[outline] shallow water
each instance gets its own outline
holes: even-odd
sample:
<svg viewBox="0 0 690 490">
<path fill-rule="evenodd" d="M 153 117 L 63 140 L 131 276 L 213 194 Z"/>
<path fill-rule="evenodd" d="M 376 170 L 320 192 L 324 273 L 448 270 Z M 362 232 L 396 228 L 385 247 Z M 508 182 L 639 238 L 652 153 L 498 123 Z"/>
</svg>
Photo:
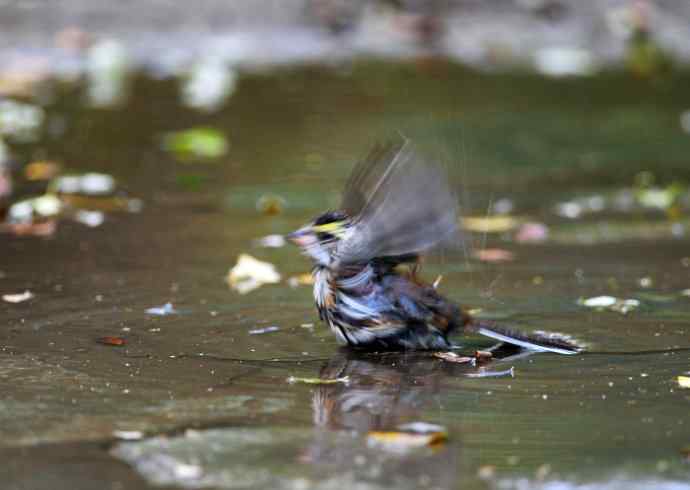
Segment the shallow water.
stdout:
<svg viewBox="0 0 690 490">
<path fill-rule="evenodd" d="M 680 292 L 690 287 L 687 195 L 681 202 L 673 234 L 667 212 L 633 208 L 624 212 L 610 207 L 571 221 L 553 212 L 555 205 L 579 196 L 608 196 L 632 186 L 639 171 L 653 170 L 659 184 L 690 180 L 690 136 L 682 132 L 678 115 L 690 106 L 686 74 L 652 82 L 610 73 L 595 79 L 548 81 L 527 76 L 478 76 L 440 61 L 401 65 L 361 64 L 338 70 L 308 67 L 243 76 L 226 108 L 208 116 L 180 107 L 176 81 L 138 78 L 124 108 L 90 109 L 84 106 L 82 86 L 59 85 L 47 107 L 48 120 L 65 129 L 17 149 L 20 155 L 58 160 L 71 170 L 111 172 L 131 195 L 145 200 L 141 214 L 108 213 L 104 225 L 93 230 L 65 220 L 51 238 L 2 237 L 2 293 L 31 290 L 36 298 L 21 304 L 2 303 L 0 444 L 6 463 L 0 473 L 12 488 L 91 488 L 93 482 L 107 480 L 113 488 L 147 488 L 154 484 L 218 488 L 587 488 L 685 488 L 690 472 L 683 455 L 690 443 L 687 413 L 690 392 L 679 387 L 675 378 L 690 369 L 690 298 Z M 425 269 L 430 280 L 443 273 L 442 292 L 484 315 L 531 329 L 564 332 L 588 347 L 582 356 L 536 355 L 499 361 L 489 367 L 498 371 L 514 368 L 514 377 L 468 377 L 476 368 L 450 364 L 427 355 L 356 355 L 338 349 L 329 331 L 318 322 L 309 286 L 267 285 L 244 296 L 229 290 L 223 278 L 242 251 L 274 263 L 284 278 L 309 271 L 309 264 L 294 248 L 260 249 L 252 244 L 257 237 L 287 232 L 336 202 L 351 163 L 374 141 L 399 130 L 444 160 L 461 187 L 465 214 L 483 216 L 500 198 L 511 198 L 515 215 L 546 223 L 553 239 L 537 244 L 519 244 L 505 234 L 468 236 L 468 257 L 446 257 Z M 198 125 L 217 127 L 228 135 L 230 151 L 219 163 L 180 163 L 160 148 L 164 133 Z M 447 444 L 395 452 L 372 447 L 366 433 L 417 421 L 441 424 L 449 433 Z M 640 308 L 627 314 L 584 308 L 577 299 L 601 295 L 640 299 Z M 485 264 L 470 257 L 470 249 L 504 248 L 514 252 L 513 261 Z M 269 216 L 257 211 L 257 199 L 271 193 L 285 200 L 283 212 Z M 347 377 L 351 383 L 319 386 L 286 383 L 287 377 Z M 172 301 L 178 313 L 156 318 L 144 310 Z M 95 342 L 103 336 L 122 336 L 127 344 L 119 347 Z M 473 337 L 462 341 L 467 352 L 491 344 Z M 251 336 L 249 330 L 278 325 L 279 331 Z M 134 431 L 141 432 L 142 441 L 116 442 Z"/>
</svg>

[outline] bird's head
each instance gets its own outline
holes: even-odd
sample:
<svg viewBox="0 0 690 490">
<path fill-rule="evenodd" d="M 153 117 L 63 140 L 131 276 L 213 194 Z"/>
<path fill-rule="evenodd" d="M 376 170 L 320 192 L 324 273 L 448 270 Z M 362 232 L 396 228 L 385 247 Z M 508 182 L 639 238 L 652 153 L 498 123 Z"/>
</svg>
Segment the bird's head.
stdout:
<svg viewBox="0 0 690 490">
<path fill-rule="evenodd" d="M 288 239 L 301 248 L 303 252 L 314 260 L 318 265 L 329 266 L 334 258 L 334 253 L 339 243 L 345 236 L 352 224 L 351 218 L 344 213 L 339 211 L 328 211 L 309 223 L 297 230 L 287 235 Z"/>
</svg>

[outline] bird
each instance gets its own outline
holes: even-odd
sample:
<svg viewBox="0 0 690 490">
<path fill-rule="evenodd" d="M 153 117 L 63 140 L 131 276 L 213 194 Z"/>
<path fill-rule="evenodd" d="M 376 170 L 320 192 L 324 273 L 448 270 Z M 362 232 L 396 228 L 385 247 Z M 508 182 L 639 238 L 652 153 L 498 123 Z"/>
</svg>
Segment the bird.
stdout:
<svg viewBox="0 0 690 490">
<path fill-rule="evenodd" d="M 411 141 L 403 136 L 398 139 L 378 144 L 356 165 L 347 181 L 339 208 L 325 212 L 286 237 L 313 261 L 313 294 L 320 319 L 327 323 L 339 344 L 361 350 L 380 351 L 423 350 L 446 350 L 456 347 L 449 336 L 455 332 L 476 333 L 529 350 L 571 354 L 577 353 L 579 348 L 561 335 L 529 334 L 485 321 L 476 321 L 460 306 L 439 293 L 436 286 L 423 280 L 419 272 L 421 259 L 429 253 L 462 244 L 464 238 L 460 229 L 458 200 L 442 167 L 421 157 Z"/>
</svg>

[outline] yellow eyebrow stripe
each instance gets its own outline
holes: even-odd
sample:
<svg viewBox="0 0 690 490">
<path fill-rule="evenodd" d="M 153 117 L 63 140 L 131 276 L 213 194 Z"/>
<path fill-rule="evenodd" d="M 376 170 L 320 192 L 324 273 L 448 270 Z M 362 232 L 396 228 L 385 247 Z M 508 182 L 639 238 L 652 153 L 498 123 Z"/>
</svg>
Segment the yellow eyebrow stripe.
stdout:
<svg viewBox="0 0 690 490">
<path fill-rule="evenodd" d="M 340 222 L 332 222 L 316 226 L 313 226 L 312 229 L 317 232 L 326 232 L 331 233 L 338 230 L 340 227 Z"/>
</svg>

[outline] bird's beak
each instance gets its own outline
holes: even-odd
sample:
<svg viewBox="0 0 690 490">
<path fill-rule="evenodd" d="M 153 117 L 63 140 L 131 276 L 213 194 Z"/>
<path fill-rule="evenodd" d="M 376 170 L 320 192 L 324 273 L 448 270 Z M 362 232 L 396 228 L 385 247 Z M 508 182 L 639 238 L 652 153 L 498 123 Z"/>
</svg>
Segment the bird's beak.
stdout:
<svg viewBox="0 0 690 490">
<path fill-rule="evenodd" d="M 286 235 L 286 238 L 297 246 L 304 247 L 311 245 L 316 242 L 316 237 L 311 227 L 310 226 L 306 226 Z"/>
</svg>

